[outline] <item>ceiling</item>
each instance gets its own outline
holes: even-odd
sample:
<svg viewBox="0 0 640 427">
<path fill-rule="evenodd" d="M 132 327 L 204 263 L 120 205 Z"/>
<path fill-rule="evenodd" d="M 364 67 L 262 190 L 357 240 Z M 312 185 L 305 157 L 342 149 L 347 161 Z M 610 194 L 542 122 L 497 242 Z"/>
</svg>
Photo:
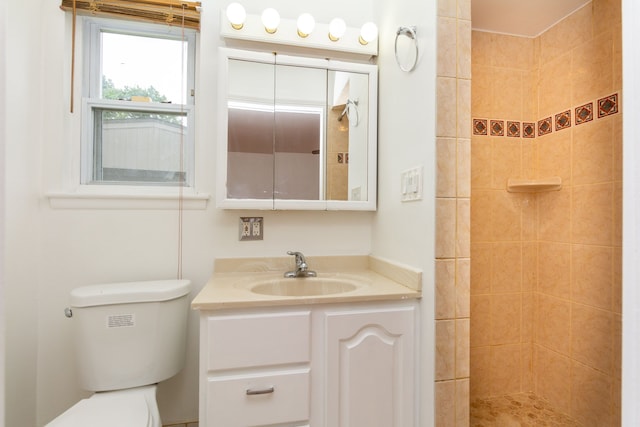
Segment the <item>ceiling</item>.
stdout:
<svg viewBox="0 0 640 427">
<path fill-rule="evenodd" d="M 561 20 L 592 0 L 471 0 L 472 18 L 472 25 L 474 30 L 484 31 L 530 37 L 536 37 Z"/>
</svg>

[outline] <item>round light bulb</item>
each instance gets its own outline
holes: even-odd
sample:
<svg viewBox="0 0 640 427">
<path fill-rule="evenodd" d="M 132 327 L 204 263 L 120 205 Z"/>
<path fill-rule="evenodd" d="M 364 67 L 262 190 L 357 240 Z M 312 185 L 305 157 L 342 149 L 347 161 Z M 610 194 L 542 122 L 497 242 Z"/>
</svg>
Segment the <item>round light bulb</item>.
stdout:
<svg viewBox="0 0 640 427">
<path fill-rule="evenodd" d="M 312 15 L 308 13 L 303 13 L 298 17 L 297 24 L 297 31 L 299 36 L 304 38 L 311 34 L 315 26 L 315 21 Z"/>
<path fill-rule="evenodd" d="M 244 24 L 246 17 L 246 12 L 243 6 L 239 3 L 233 2 L 228 5 L 226 10 L 226 14 L 229 21 L 234 29 L 238 30 L 242 28 Z"/>
<path fill-rule="evenodd" d="M 346 30 L 346 24 L 344 20 L 340 18 L 334 18 L 329 25 L 329 39 L 333 41 L 339 40 L 344 34 Z"/>
<path fill-rule="evenodd" d="M 378 29 L 375 24 L 371 22 L 367 22 L 362 26 L 360 34 L 359 41 L 363 46 L 374 40 L 378 37 Z"/>
<path fill-rule="evenodd" d="M 268 8 L 263 11 L 261 18 L 266 31 L 270 34 L 276 33 L 280 20 L 280 15 L 274 8 Z"/>
</svg>

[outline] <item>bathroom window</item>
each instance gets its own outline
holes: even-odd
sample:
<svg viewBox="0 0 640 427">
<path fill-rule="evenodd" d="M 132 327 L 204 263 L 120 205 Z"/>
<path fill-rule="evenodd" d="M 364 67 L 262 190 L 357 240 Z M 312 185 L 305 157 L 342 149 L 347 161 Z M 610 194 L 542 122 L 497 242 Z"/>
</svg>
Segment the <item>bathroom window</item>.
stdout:
<svg viewBox="0 0 640 427">
<path fill-rule="evenodd" d="M 192 187 L 194 171 L 194 95 L 195 31 L 161 25 L 133 23 L 111 20 L 87 19 L 84 28 L 85 55 L 83 87 L 82 184 L 181 186 Z"/>
</svg>

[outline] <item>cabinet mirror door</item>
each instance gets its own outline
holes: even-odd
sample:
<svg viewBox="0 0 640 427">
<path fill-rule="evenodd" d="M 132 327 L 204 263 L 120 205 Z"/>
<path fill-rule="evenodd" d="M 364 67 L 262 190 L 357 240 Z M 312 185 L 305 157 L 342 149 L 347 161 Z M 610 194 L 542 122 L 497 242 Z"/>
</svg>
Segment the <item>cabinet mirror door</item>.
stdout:
<svg viewBox="0 0 640 427">
<path fill-rule="evenodd" d="M 328 209 L 375 210 L 376 101 L 375 90 L 377 79 L 374 65 L 338 63 L 325 60 L 222 49 L 220 91 L 226 97 L 221 105 L 218 170 L 218 206 L 223 208 L 292 209 Z"/>
</svg>

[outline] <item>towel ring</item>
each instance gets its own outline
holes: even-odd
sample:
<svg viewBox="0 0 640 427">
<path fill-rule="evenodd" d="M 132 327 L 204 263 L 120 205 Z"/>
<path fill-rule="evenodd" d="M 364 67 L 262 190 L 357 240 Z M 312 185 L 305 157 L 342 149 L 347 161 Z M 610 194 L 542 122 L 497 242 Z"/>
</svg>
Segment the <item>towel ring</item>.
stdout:
<svg viewBox="0 0 640 427">
<path fill-rule="evenodd" d="M 406 27 L 407 26 L 402 26 L 397 29 L 394 48 L 396 61 L 401 70 L 405 72 L 409 72 L 413 70 L 417 63 L 419 50 L 418 46 L 417 35 L 417 30 L 416 26 Z M 404 67 L 401 62 L 398 56 L 398 41 L 400 34 L 408 37 L 414 41 L 415 53 L 415 57 L 413 63 L 410 67 Z"/>
</svg>

